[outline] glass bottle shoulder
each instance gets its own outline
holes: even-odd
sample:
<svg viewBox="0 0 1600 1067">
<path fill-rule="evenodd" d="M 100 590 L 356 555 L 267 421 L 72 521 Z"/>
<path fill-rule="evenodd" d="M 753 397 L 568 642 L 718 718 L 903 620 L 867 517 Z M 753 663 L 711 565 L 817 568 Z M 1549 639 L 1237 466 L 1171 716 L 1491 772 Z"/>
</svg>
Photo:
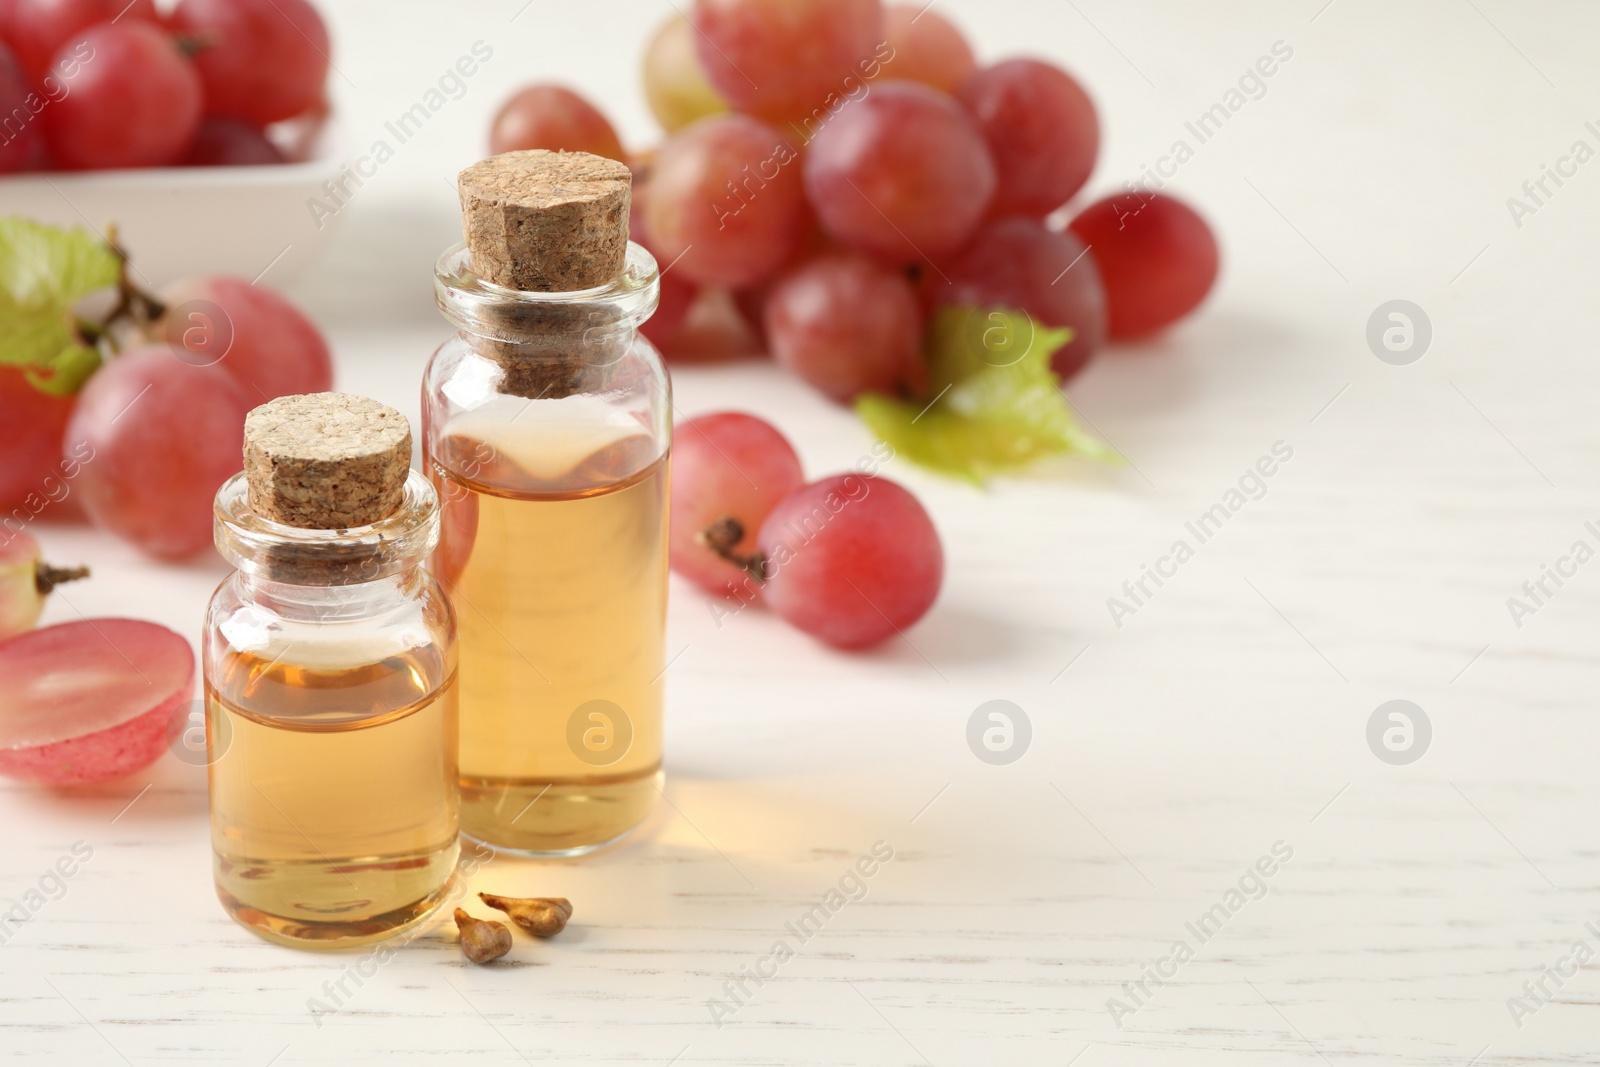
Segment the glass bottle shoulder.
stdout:
<svg viewBox="0 0 1600 1067">
<path fill-rule="evenodd" d="M 625 273 L 608 286 L 576 293 L 531 293 L 502 289 L 474 277 L 467 255 L 459 248 L 447 251 L 436 268 L 436 291 L 441 310 L 458 329 L 431 358 L 423 386 L 423 450 L 436 483 L 443 477 L 475 491 L 516 495 L 581 494 L 636 477 L 664 460 L 670 445 L 672 403 L 669 378 L 659 352 L 636 329 L 654 309 L 660 286 L 655 261 L 646 250 L 631 244 Z M 441 484 L 448 521 L 450 486 Z"/>
<path fill-rule="evenodd" d="M 355 586 L 286 590 L 233 574 L 218 587 L 208 607 L 201 654 L 208 688 L 233 710 L 253 718 L 305 728 L 341 728 L 395 716 L 427 700 L 452 681 L 456 666 L 452 607 L 432 577 L 419 572 L 405 577 Z"/>
</svg>

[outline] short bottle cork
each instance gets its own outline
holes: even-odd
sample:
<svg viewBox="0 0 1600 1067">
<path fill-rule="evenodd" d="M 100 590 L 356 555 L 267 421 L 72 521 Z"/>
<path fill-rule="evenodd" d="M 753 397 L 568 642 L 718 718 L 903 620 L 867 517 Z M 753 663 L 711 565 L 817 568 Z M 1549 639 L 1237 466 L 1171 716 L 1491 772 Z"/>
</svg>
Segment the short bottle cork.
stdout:
<svg viewBox="0 0 1600 1067">
<path fill-rule="evenodd" d="M 331 392 L 280 397 L 250 411 L 245 424 L 244 469 L 247 477 L 249 506 L 257 515 L 288 526 L 322 530 L 340 530 L 372 524 L 392 515 L 402 506 L 413 441 L 407 419 L 396 410 L 368 398 Z"/>
<path fill-rule="evenodd" d="M 588 289 L 607 284 L 622 274 L 626 262 L 632 172 L 623 163 L 587 153 L 532 150 L 505 153 L 477 162 L 459 173 L 458 182 L 465 238 L 477 276 L 502 287 L 535 292 L 561 292 Z"/>
</svg>

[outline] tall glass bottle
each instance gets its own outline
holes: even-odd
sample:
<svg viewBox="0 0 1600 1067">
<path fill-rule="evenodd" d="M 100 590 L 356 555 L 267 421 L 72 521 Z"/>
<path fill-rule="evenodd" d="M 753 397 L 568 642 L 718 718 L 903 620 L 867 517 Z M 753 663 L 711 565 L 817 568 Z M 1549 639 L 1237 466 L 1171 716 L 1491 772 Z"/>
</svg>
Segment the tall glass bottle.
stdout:
<svg viewBox="0 0 1600 1067">
<path fill-rule="evenodd" d="M 237 475 L 220 489 L 215 506 L 217 548 L 238 570 L 220 585 L 209 606 L 202 640 L 214 872 L 218 896 L 231 916 L 268 939 L 306 947 L 344 947 L 391 937 L 424 920 L 446 897 L 457 861 L 456 661 L 451 606 L 421 565 L 438 540 L 439 514 L 435 492 L 427 479 L 413 471 L 404 481 L 398 508 L 380 521 L 344 529 L 301 529 L 267 519 L 251 506 L 247 474 Z"/>
<path fill-rule="evenodd" d="M 430 566 L 451 597 L 460 625 L 462 833 L 499 848 L 534 854 L 577 854 L 626 834 L 647 816 L 660 790 L 662 745 L 662 684 L 667 568 L 666 513 L 671 422 L 668 380 L 658 353 L 636 330 L 655 308 L 659 290 L 657 267 L 649 252 L 630 242 L 621 271 L 598 286 L 575 291 L 531 291 L 498 286 L 474 272 L 474 254 L 464 244 L 446 251 L 436 266 L 436 301 L 457 332 L 433 355 L 423 390 L 425 458 L 442 503 L 442 537 Z"/>
</svg>

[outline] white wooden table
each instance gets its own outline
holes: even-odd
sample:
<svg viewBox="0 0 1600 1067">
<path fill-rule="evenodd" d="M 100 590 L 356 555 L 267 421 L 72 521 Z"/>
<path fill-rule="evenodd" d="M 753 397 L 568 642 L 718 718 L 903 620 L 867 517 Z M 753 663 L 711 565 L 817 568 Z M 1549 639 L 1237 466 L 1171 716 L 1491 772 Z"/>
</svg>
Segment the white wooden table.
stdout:
<svg viewBox="0 0 1600 1067">
<path fill-rule="evenodd" d="M 1600 162 L 1586 162 L 1516 224 L 1506 203 L 1581 140 L 1599 149 L 1594 5 L 1473 0 L 1111 5 L 939 0 L 992 55 L 1039 50 L 1079 70 L 1103 107 L 1107 149 L 1090 188 L 1097 194 L 1141 173 L 1280 39 L 1294 54 L 1180 169 L 1173 185 L 1214 219 L 1225 246 L 1225 277 L 1203 314 L 1159 341 L 1101 359 L 1071 390 L 1084 415 L 1129 458 L 1121 470 L 1066 465 L 977 491 L 892 464 L 934 514 L 949 552 L 946 587 L 933 613 L 901 642 L 864 657 L 832 653 L 755 611 L 716 624 L 701 597 L 676 584 L 671 609 L 667 805 L 627 844 L 578 862 L 492 862 L 474 887 L 571 897 L 577 912 L 568 933 L 487 970 L 467 965 L 439 926 L 377 968 L 360 955 L 311 955 L 259 942 L 225 918 L 210 889 L 203 772 L 168 758 L 136 778 L 71 794 L 0 784 L 0 911 L 19 902 L 77 841 L 93 855 L 0 946 L 0 1053 L 16 1063 L 592 1063 L 995 1064 L 1314 1063 L 1498 1064 L 1600 1062 L 1600 974 L 1576 964 L 1600 949 L 1599 563 L 1587 563 L 1519 621 L 1507 605 L 1600 521 L 1594 237 L 1600 218 Z M 415 381 L 445 327 L 430 305 L 430 264 L 455 229 L 447 177 L 477 154 L 489 113 L 515 82 L 563 78 L 601 98 L 636 145 L 653 137 L 633 70 L 664 2 L 440 4 L 328 2 L 338 46 L 336 91 L 355 153 L 479 38 L 496 57 L 352 202 L 322 263 L 289 287 L 335 342 L 341 385 L 416 412 Z M 193 635 L 221 563 L 161 567 L 86 529 L 42 527 L 52 558 L 98 571 L 53 604 L 49 620 L 118 613 L 155 618 Z M 682 412 L 742 407 L 777 421 L 817 475 L 849 466 L 871 443 L 859 424 L 764 363 L 676 372 Z M 1408 366 L 1380 362 L 1366 342 L 1368 316 L 1394 298 L 1415 302 L 1432 322 L 1431 346 Z M 968 749 L 968 718 L 991 699 L 1024 708 L 1033 736 L 1020 761 L 991 766 Z M 1432 725 L 1425 756 L 1405 766 L 1380 760 L 1366 739 L 1374 709 L 1396 698 L 1414 702 Z M 1186 529 L 1280 441 L 1293 455 L 1201 545 Z M 1117 625 L 1106 603 L 1182 539 L 1197 551 Z M 877 842 L 894 851 L 851 902 L 791 932 Z"/>
</svg>

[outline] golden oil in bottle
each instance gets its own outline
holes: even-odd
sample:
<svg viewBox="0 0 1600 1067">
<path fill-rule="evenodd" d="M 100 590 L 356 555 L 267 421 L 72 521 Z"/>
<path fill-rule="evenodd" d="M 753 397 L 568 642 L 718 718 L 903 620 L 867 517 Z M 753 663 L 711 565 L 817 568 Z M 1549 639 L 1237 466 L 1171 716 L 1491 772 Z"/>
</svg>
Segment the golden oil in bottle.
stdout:
<svg viewBox="0 0 1600 1067">
<path fill-rule="evenodd" d="M 446 429 L 431 465 L 444 507 L 443 532 L 433 565 L 452 597 L 460 633 L 462 722 L 460 755 L 463 832 L 502 848 L 541 853 L 577 853 L 616 838 L 642 822 L 657 798 L 661 761 L 661 714 L 666 585 L 666 459 L 648 435 L 634 434 L 599 445 L 604 430 L 517 435 L 470 416 L 461 432 Z"/>
<path fill-rule="evenodd" d="M 392 936 L 427 916 L 444 898 L 457 857 L 456 686 L 454 667 L 433 650 L 414 650 L 361 666 L 319 667 L 292 662 L 292 647 L 275 663 L 255 653 L 226 652 L 207 686 L 207 736 L 214 760 L 209 767 L 214 870 L 219 897 L 233 917 L 273 939 L 346 945 Z"/>
</svg>

